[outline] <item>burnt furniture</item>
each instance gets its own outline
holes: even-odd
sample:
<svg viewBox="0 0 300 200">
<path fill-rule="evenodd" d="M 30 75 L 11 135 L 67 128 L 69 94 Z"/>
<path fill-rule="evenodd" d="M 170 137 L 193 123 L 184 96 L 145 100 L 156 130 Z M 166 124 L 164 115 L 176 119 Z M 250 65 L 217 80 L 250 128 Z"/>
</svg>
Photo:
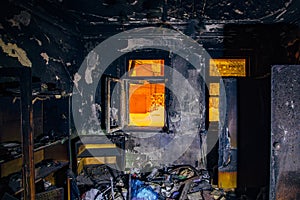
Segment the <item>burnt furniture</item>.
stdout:
<svg viewBox="0 0 300 200">
<path fill-rule="evenodd" d="M 69 146 L 70 126 L 69 122 L 70 117 L 68 108 L 70 95 L 57 91 L 42 90 L 41 83 L 37 83 L 38 88 L 33 88 L 31 72 L 31 68 L 0 68 L 0 76 L 1 80 L 0 89 L 1 94 L 0 98 L 1 104 L 0 116 L 1 120 L 0 129 L 0 143 L 2 151 L 5 156 L 1 156 L 0 167 L 0 198 L 6 193 L 17 198 L 34 200 L 40 193 L 45 192 L 44 181 L 50 183 L 57 188 L 62 188 L 67 177 L 65 172 L 69 167 L 70 159 Z M 61 196 L 62 200 L 65 197 Z M 56 106 L 61 105 L 61 107 Z"/>
</svg>

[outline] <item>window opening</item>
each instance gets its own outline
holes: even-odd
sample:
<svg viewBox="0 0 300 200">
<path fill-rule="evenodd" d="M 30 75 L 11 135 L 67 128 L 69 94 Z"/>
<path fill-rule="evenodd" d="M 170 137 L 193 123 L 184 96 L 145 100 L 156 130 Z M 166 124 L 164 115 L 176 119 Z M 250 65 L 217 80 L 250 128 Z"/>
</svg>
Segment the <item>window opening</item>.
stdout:
<svg viewBox="0 0 300 200">
<path fill-rule="evenodd" d="M 128 101 L 127 105 L 128 107 L 128 126 L 147 127 L 163 127 L 165 124 L 165 91 L 164 68 L 165 59 L 130 59 L 128 62 L 128 84 L 127 89 Z"/>
<path fill-rule="evenodd" d="M 153 60 L 144 60 L 140 59 L 138 60 L 129 60 L 129 68 L 128 66 L 129 76 L 132 77 L 148 77 L 146 76 L 153 77 L 160 77 L 164 76 L 164 61 L 163 59 Z"/>
<path fill-rule="evenodd" d="M 165 112 L 165 83 L 150 83 L 147 81 L 143 81 L 140 83 L 129 83 L 129 126 L 137 126 L 162 127 L 164 126 Z"/>
</svg>

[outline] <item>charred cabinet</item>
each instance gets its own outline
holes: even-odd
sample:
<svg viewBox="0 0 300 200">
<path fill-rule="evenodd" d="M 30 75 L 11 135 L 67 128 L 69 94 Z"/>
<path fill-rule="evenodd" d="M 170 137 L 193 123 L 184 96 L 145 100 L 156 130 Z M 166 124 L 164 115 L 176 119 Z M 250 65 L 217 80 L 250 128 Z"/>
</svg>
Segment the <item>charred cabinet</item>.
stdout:
<svg viewBox="0 0 300 200">
<path fill-rule="evenodd" d="M 2 154 L 9 154 L 6 159 L 1 161 L 1 178 L 5 177 L 14 173 L 20 170 L 22 172 L 17 176 L 15 178 L 15 182 L 14 186 L 18 185 L 12 189 L 14 193 L 17 193 L 22 184 L 21 185 L 21 180 L 23 180 L 24 196 L 23 194 L 24 199 L 34 199 L 35 188 L 34 183 L 34 172 L 33 138 L 33 113 L 31 100 L 32 96 L 31 89 L 32 86 L 31 73 L 30 69 L 1 69 L 0 73 L 2 78 L 3 77 L 14 80 L 18 86 L 21 101 L 17 104 L 17 107 L 12 108 L 19 116 L 16 121 L 15 116 L 12 112 L 2 113 L 2 122 L 4 122 L 7 118 L 13 123 L 12 130 L 5 131 L 3 134 L 1 131 Z M 6 139 L 2 137 L 6 135 L 13 136 L 7 140 L 13 139 L 17 141 L 16 143 L 9 143 L 10 148 L 12 146 L 20 148 L 17 152 L 14 148 L 15 155 L 13 157 L 9 150 L 4 150 L 6 146 Z M 6 190 L 5 186 L 8 185 L 9 187 L 9 181 L 5 183 L 5 180 L 2 185 L 3 189 L 2 196 Z M 15 130 L 18 131 L 15 138 L 13 137 L 14 127 L 19 127 Z M 5 100 L 8 102 L 14 98 L 9 98 Z M 5 123 L 3 123 L 1 127 L 5 127 Z M 17 122 L 19 118 L 19 124 Z M 6 111 L 10 111 L 9 109 Z M 3 158 L 4 156 L 0 156 Z"/>
<path fill-rule="evenodd" d="M 67 196 L 66 187 L 67 178 L 66 173 L 69 166 L 69 138 L 70 134 L 69 95 L 57 91 L 41 90 L 41 83 L 32 83 L 31 68 L 0 68 L 1 82 L 1 107 L 0 116 L 1 120 L 0 129 L 0 148 L 1 152 L 0 167 L 0 196 L 22 199 L 45 199 L 45 197 L 52 198 L 63 199 Z"/>
</svg>

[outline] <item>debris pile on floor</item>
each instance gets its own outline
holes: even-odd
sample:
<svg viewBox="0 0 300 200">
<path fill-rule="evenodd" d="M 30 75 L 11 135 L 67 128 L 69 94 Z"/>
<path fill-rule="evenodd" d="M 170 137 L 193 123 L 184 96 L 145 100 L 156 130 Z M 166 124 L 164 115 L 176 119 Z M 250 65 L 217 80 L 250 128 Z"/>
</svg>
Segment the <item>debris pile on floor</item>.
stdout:
<svg viewBox="0 0 300 200">
<path fill-rule="evenodd" d="M 98 200 L 102 199 L 123 200 L 195 200 L 193 199 L 202 200 L 210 200 L 215 199 L 214 196 L 221 199 L 224 194 L 214 189 L 210 183 L 210 178 L 206 170 L 198 170 L 189 165 L 182 165 L 166 166 L 158 168 L 154 168 L 149 172 L 144 172 L 141 170 L 136 168 L 132 169 L 126 173 L 115 170 L 105 165 L 88 165 L 90 166 L 85 166 L 81 173 L 77 177 L 77 184 L 81 192 L 81 198 L 84 200 Z"/>
</svg>

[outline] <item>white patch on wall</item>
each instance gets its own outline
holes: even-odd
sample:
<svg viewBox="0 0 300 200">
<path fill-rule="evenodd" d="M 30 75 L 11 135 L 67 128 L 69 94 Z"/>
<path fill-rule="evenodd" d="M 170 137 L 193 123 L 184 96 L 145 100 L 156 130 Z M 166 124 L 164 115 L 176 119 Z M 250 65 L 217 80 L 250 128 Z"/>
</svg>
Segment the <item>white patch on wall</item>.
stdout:
<svg viewBox="0 0 300 200">
<path fill-rule="evenodd" d="M 38 44 L 40 46 L 42 46 L 42 42 L 38 39 L 36 37 L 33 37 L 29 39 L 31 40 L 35 40 Z"/>
<path fill-rule="evenodd" d="M 95 52 L 93 51 L 88 55 L 87 60 L 87 67 L 85 71 L 85 80 L 87 84 L 91 84 L 93 83 L 92 72 L 92 71 L 96 69 L 96 66 L 100 63 L 99 60 L 99 55 Z"/>
<path fill-rule="evenodd" d="M 81 79 L 81 75 L 79 73 L 75 73 L 74 77 L 74 81 L 73 81 L 75 86 L 79 92 L 78 83 Z"/>
<path fill-rule="evenodd" d="M 180 33 L 176 34 L 178 35 L 161 35 L 161 38 L 142 38 L 126 39 L 127 43 L 127 47 L 119 50 L 121 52 L 129 52 L 135 49 L 142 47 L 155 47 L 153 46 L 161 47 L 178 48 L 182 48 L 186 47 L 182 44 L 182 39 Z M 174 38 L 176 38 L 177 37 L 176 41 Z"/>
<path fill-rule="evenodd" d="M 46 65 L 50 64 L 49 63 L 49 55 L 48 57 L 47 53 L 44 52 L 40 54 L 42 56 L 40 57 L 44 57 L 42 58 L 46 61 Z"/>
<path fill-rule="evenodd" d="M 21 64 L 22 65 L 28 67 L 32 67 L 32 63 L 31 62 L 27 56 L 26 51 L 19 47 L 15 44 L 9 43 L 5 44 L 3 40 L 0 37 L 0 45 L 4 53 L 11 57 L 16 57 Z"/>
<path fill-rule="evenodd" d="M 207 24 L 209 25 L 205 25 L 206 30 L 209 32 L 216 32 L 220 30 L 223 30 L 224 29 L 224 25 L 222 24 Z"/>
<path fill-rule="evenodd" d="M 97 108 L 96 104 L 92 104 L 91 107 L 91 111 L 92 111 L 90 116 L 89 117 L 89 122 L 90 124 L 93 123 L 98 126 L 100 125 L 99 118 L 98 120 L 97 113 Z"/>
<path fill-rule="evenodd" d="M 240 15 L 243 15 L 244 13 L 238 9 L 235 9 L 234 12 Z"/>
</svg>

